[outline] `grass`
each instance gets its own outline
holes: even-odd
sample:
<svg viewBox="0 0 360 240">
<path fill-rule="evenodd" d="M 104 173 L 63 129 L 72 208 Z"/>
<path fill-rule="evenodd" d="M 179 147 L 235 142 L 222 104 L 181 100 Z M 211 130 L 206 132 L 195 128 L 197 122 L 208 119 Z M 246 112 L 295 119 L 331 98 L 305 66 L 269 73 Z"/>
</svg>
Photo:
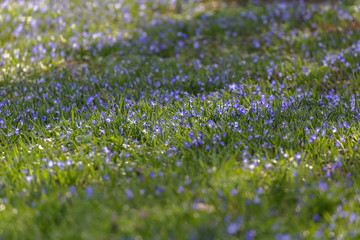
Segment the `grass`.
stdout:
<svg viewBox="0 0 360 240">
<path fill-rule="evenodd" d="M 360 238 L 359 151 L 359 102 L 360 18 L 358 1 L 329 2 L 323 1 L 306 2 L 238 1 L 144 1 L 71 1 L 67 4 L 57 1 L 32 1 L 7 1 L 0 5 L 0 175 L 0 238 L 5 239 L 354 239 Z"/>
</svg>

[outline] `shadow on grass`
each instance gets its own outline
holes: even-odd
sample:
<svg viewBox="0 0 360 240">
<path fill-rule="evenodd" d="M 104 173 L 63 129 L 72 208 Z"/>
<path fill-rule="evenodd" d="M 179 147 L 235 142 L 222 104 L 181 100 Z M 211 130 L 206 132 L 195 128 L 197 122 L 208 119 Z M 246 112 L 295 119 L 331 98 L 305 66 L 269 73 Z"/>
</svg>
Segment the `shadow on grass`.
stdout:
<svg viewBox="0 0 360 240">
<path fill-rule="evenodd" d="M 291 35 L 290 31 L 295 30 L 299 32 L 311 30 L 311 21 L 305 21 L 301 13 L 301 5 L 295 2 L 288 3 L 288 7 L 291 12 L 290 18 L 284 20 L 283 16 L 288 10 L 280 10 L 279 16 L 275 17 L 273 24 L 264 23 L 260 18 L 268 15 L 269 8 L 272 12 L 277 5 L 271 4 L 266 7 L 253 5 L 240 1 L 228 1 L 229 6 L 223 9 L 213 9 L 194 15 L 189 19 L 182 15 L 174 15 L 164 18 L 152 23 L 141 23 L 133 29 L 130 37 L 119 40 L 113 44 L 101 43 L 102 47 L 99 48 L 99 42 L 95 43 L 88 49 L 81 47 L 77 50 L 73 50 L 69 44 L 63 46 L 66 56 L 70 56 L 72 60 L 46 70 L 36 69 L 25 76 L 26 84 L 30 84 L 28 79 L 38 79 L 44 76 L 49 81 L 54 81 L 58 72 L 69 72 L 69 81 L 73 78 L 84 78 L 84 73 L 88 72 L 95 75 L 103 75 L 107 72 L 113 72 L 117 65 L 129 73 L 121 78 L 115 78 L 111 83 L 118 84 L 129 84 L 140 78 L 139 89 L 148 88 L 149 84 L 145 78 L 151 75 L 158 79 L 166 79 L 160 84 L 155 84 L 149 88 L 154 90 L 159 88 L 173 90 L 181 89 L 192 94 L 215 91 L 221 88 L 231 80 L 225 79 L 212 84 L 209 80 L 216 77 L 209 74 L 210 70 L 195 68 L 198 62 L 213 69 L 214 64 L 219 67 L 218 74 L 223 74 L 229 63 L 236 71 L 235 73 L 240 79 L 248 69 L 256 69 L 256 73 L 252 73 L 245 78 L 257 78 L 265 80 L 267 76 L 266 67 L 271 60 L 280 65 L 287 56 L 294 56 L 298 58 L 304 58 L 305 51 L 301 47 L 306 45 L 310 56 L 316 62 L 320 64 L 325 54 L 318 44 L 325 41 L 326 51 L 340 52 L 342 48 L 351 45 L 351 41 L 342 42 L 343 32 L 334 29 L 332 25 L 321 25 L 322 32 L 316 35 L 310 35 L 306 40 L 300 39 L 290 46 L 290 42 L 282 39 L 278 40 L 279 29 L 273 30 L 272 27 L 275 23 L 282 27 L 284 38 Z M 172 78 L 184 78 L 184 81 L 176 81 L 175 86 L 170 84 Z M 349 27 L 345 29 L 353 30 L 358 24 L 348 23 Z M 273 42 L 269 45 L 265 45 L 267 36 Z M 243 67 L 239 62 L 244 60 L 248 62 Z M 4 81 L 3 85 L 9 85 L 11 81 Z M 259 63 L 254 62 L 255 58 L 260 58 Z M 331 44 L 327 39 L 332 40 L 336 44 Z M 333 22 L 338 23 L 335 16 Z M 277 50 L 280 45 L 284 49 Z M 317 21 L 322 20 L 316 17 Z M 130 64 L 125 63 L 130 60 Z"/>
</svg>

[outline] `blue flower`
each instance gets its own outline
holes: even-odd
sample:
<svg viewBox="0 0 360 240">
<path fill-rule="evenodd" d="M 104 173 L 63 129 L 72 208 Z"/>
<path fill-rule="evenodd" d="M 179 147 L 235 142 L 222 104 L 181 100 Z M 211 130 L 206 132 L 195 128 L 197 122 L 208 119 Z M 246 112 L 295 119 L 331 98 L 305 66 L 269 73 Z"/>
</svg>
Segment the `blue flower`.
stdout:
<svg viewBox="0 0 360 240">
<path fill-rule="evenodd" d="M 301 154 L 300 153 L 296 153 L 295 156 L 295 160 L 296 160 L 298 165 L 300 165 L 301 159 Z"/>
<path fill-rule="evenodd" d="M 250 230 L 245 234 L 245 238 L 246 240 L 250 240 L 254 239 L 255 235 L 256 235 L 256 231 L 254 230 Z"/>
<path fill-rule="evenodd" d="M 133 199 L 134 198 L 134 194 L 133 193 L 130 189 L 126 188 L 125 190 L 125 194 L 128 199 Z"/>
<path fill-rule="evenodd" d="M 89 186 L 85 189 L 86 196 L 87 198 L 91 198 L 93 195 L 93 188 Z"/>
</svg>

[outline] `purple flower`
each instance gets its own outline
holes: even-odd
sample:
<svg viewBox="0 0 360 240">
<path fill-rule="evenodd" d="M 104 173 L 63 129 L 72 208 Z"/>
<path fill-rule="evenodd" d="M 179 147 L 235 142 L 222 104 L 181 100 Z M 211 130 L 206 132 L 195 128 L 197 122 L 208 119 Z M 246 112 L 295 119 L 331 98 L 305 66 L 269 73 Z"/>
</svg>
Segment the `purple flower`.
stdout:
<svg viewBox="0 0 360 240">
<path fill-rule="evenodd" d="M 133 193 L 130 189 L 126 188 L 125 190 L 125 194 L 128 199 L 133 199 L 134 198 L 134 194 Z"/>
<path fill-rule="evenodd" d="M 161 186 L 163 187 L 158 188 L 157 186 L 155 189 L 155 195 L 159 196 L 160 195 L 165 191 L 165 187 Z"/>
<path fill-rule="evenodd" d="M 88 97 L 86 101 L 87 105 L 89 105 L 93 102 L 94 98 L 95 97 L 91 96 L 89 98 Z"/>
<path fill-rule="evenodd" d="M 254 239 L 254 238 L 256 234 L 255 230 L 250 230 L 245 234 L 245 238 L 246 240 L 250 240 Z"/>
<path fill-rule="evenodd" d="M 325 182 L 320 181 L 318 185 L 319 190 L 325 192 L 327 189 L 327 183 Z"/>
<path fill-rule="evenodd" d="M 301 154 L 300 153 L 296 153 L 295 156 L 295 160 L 296 160 L 298 165 L 300 165 L 301 159 Z"/>
<path fill-rule="evenodd" d="M 193 43 L 193 47 L 195 50 L 199 48 L 200 45 L 198 41 L 196 41 Z"/>
<path fill-rule="evenodd" d="M 285 234 L 279 233 L 275 235 L 275 240 L 290 240 L 292 239 L 290 234 Z"/>
<path fill-rule="evenodd" d="M 353 223 L 354 222 L 358 219 L 358 215 L 355 213 L 351 213 L 353 214 L 350 214 L 349 218 L 349 222 Z"/>
<path fill-rule="evenodd" d="M 235 196 L 237 194 L 237 190 L 236 189 L 232 189 L 230 193 L 232 195 L 230 196 Z"/>
<path fill-rule="evenodd" d="M 227 228 L 227 232 L 230 234 L 234 234 L 237 233 L 240 227 L 240 224 L 236 222 L 229 224 Z"/>
<path fill-rule="evenodd" d="M 179 47 L 182 48 L 184 47 L 184 42 L 183 41 L 179 41 L 178 44 Z"/>
<path fill-rule="evenodd" d="M 69 188 L 69 192 L 73 195 L 76 193 L 76 187 L 74 186 L 70 186 Z"/>
<path fill-rule="evenodd" d="M 93 194 L 93 188 L 89 186 L 85 189 L 86 196 L 87 198 L 91 198 Z"/>
<path fill-rule="evenodd" d="M 227 233 L 233 235 L 231 234 L 236 234 L 239 230 L 243 220 L 242 216 L 238 216 L 236 220 L 237 221 L 235 221 L 231 223 L 227 226 Z M 230 219 L 229 217 L 228 221 L 229 223 Z"/>
<path fill-rule="evenodd" d="M 29 183 L 33 180 L 33 176 L 27 175 L 29 176 L 26 176 L 27 183 L 28 181 Z"/>
<path fill-rule="evenodd" d="M 315 232 L 314 236 L 317 240 L 318 239 L 323 237 L 323 231 L 321 230 L 319 230 Z"/>
<path fill-rule="evenodd" d="M 349 129 L 350 127 L 346 121 L 343 123 L 343 127 L 346 129 Z"/>
<path fill-rule="evenodd" d="M 177 193 L 181 194 L 184 190 L 184 187 L 181 185 L 179 185 L 177 191 Z"/>
<path fill-rule="evenodd" d="M 260 44 L 258 40 L 256 39 L 253 40 L 253 45 L 255 49 L 259 49 L 260 48 Z"/>
<path fill-rule="evenodd" d="M 316 213 L 313 217 L 313 219 L 315 222 L 319 222 L 321 220 L 321 216 L 317 214 Z"/>
</svg>

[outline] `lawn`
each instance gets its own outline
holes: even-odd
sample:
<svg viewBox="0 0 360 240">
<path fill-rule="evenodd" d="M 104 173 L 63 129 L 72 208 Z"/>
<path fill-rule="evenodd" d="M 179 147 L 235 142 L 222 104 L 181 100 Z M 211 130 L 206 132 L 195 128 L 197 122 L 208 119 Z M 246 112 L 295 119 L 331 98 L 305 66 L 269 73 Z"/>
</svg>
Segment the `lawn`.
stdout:
<svg viewBox="0 0 360 240">
<path fill-rule="evenodd" d="M 0 4 L 0 239 L 75 239 L 139 240 L 144 239 L 272 239 L 279 240 L 302 239 L 360 239 L 360 1 L 255 1 L 186 0 L 3 0 Z"/>
</svg>

